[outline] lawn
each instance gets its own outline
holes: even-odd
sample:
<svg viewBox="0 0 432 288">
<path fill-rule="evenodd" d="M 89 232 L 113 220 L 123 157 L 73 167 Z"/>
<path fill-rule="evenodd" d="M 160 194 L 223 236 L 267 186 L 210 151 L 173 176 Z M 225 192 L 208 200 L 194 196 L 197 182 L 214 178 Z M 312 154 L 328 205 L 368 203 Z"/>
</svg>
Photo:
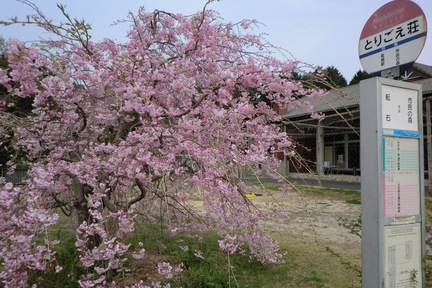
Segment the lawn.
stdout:
<svg viewBox="0 0 432 288">
<path fill-rule="evenodd" d="M 173 265 L 183 264 L 183 272 L 170 279 L 171 287 L 202 287 L 260 287 L 264 288 L 291 287 L 328 287 L 334 288 L 361 287 L 359 247 L 359 240 L 346 229 L 335 223 L 323 222 L 325 226 L 316 226 L 322 220 L 337 219 L 328 213 L 343 206 L 345 210 L 359 210 L 360 191 L 357 191 L 300 186 L 287 197 L 282 197 L 275 184 L 265 184 L 266 191 L 261 191 L 263 196 L 250 199 L 258 206 L 269 193 L 284 206 L 294 202 L 298 207 L 296 218 L 304 217 L 309 220 L 296 220 L 296 225 L 300 223 L 300 233 L 295 232 L 296 227 L 281 231 L 272 231 L 272 236 L 279 241 L 281 250 L 287 254 L 282 258 L 286 263 L 265 265 L 241 255 L 229 255 L 218 250 L 216 233 L 209 232 L 200 240 L 178 236 L 174 238 L 169 237 L 157 226 L 142 225 L 131 241 L 133 243 L 143 242 L 147 257 L 142 260 L 133 260 L 126 266 L 128 273 L 114 273 L 107 278 L 113 279 L 125 286 L 143 279 L 149 282 L 160 280 L 157 275 L 157 262 L 169 262 Z M 77 287 L 76 282 L 80 274 L 90 272 L 77 266 L 77 256 L 74 252 L 74 240 L 72 235 L 62 222 L 52 233 L 63 240 L 65 244 L 58 248 L 58 264 L 65 268 L 60 273 L 48 272 L 32 272 L 32 281 L 40 287 L 53 287 L 60 284 L 64 287 Z M 342 236 L 351 237 L 355 242 L 346 242 L 338 235 L 334 241 L 323 236 L 328 234 L 329 229 L 337 229 Z M 188 252 L 179 248 L 179 240 L 183 246 L 189 246 Z M 203 259 L 196 257 L 194 251 L 202 251 Z M 308 232 L 309 226 L 314 226 L 314 233 Z M 321 217 L 320 221 L 316 221 L 314 217 Z"/>
</svg>

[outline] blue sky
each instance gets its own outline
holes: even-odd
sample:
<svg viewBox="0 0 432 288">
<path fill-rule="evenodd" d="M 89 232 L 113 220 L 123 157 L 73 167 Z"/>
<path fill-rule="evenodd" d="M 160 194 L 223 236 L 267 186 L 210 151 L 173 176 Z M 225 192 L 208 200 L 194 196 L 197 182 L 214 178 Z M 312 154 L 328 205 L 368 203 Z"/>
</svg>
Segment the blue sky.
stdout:
<svg viewBox="0 0 432 288">
<path fill-rule="evenodd" d="M 289 51 L 296 59 L 314 65 L 326 67 L 332 65 L 339 69 L 348 82 L 361 67 L 358 57 L 358 49 L 359 37 L 364 25 L 371 15 L 379 8 L 390 1 L 386 0 L 357 0 L 353 1 L 341 0 L 269 0 L 265 1 L 251 0 L 225 0 L 218 2 L 213 2 L 209 7 L 214 10 L 218 11 L 227 22 L 236 22 L 242 19 L 256 19 L 265 24 L 256 33 L 267 32 L 267 39 L 272 43 Z M 93 34 L 95 41 L 107 37 L 122 40 L 128 27 L 124 24 L 119 26 L 110 26 L 115 20 L 124 19 L 129 11 L 136 12 L 139 6 L 144 6 L 148 12 L 156 9 L 189 15 L 203 8 L 205 0 L 58 0 L 32 0 L 49 18 L 60 19 L 61 15 L 56 7 L 56 3 L 66 4 L 68 13 L 79 19 L 85 19 L 94 26 Z M 25 41 L 36 40 L 50 37 L 47 33 L 35 28 L 16 26 L 0 27 L 0 35 L 6 39 L 15 38 Z M 14 0 L 2 0 L 0 12 L 0 19 L 6 19 L 16 16 L 22 17 L 33 12 L 30 8 Z M 429 36 L 423 51 L 418 59 L 420 63 L 432 65 L 432 30 Z M 422 8 L 428 21 L 428 28 L 431 29 L 432 17 L 432 0 L 416 0 L 415 2 Z"/>
</svg>

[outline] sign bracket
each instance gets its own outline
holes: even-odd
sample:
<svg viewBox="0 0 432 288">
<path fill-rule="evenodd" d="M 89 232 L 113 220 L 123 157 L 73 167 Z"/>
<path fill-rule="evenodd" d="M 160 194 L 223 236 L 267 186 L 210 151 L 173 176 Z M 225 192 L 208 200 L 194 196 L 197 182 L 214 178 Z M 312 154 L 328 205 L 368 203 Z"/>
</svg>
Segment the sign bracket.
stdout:
<svg viewBox="0 0 432 288">
<path fill-rule="evenodd" d="M 381 71 L 381 77 L 385 78 L 394 79 L 399 77 L 400 75 L 400 67 L 394 67 Z"/>
</svg>

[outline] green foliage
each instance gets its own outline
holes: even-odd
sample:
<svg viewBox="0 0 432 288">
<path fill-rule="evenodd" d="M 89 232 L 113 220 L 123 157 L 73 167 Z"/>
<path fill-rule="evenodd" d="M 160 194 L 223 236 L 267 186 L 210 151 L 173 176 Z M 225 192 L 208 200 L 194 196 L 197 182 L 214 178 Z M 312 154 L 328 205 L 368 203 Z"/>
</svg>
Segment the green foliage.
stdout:
<svg viewBox="0 0 432 288">
<path fill-rule="evenodd" d="M 17 97 L 11 98 L 7 91 L 5 87 L 0 85 L 0 100 L 8 99 L 8 102 L 14 104 L 5 111 L 18 118 L 17 119 L 21 118 L 22 119 L 26 117 L 31 113 L 32 109 L 33 102 L 33 98 L 25 98 Z M 2 143 L 0 146 L 0 165 L 5 165 L 13 156 L 15 160 L 19 160 L 15 162 L 20 163 L 25 162 L 24 155 L 18 150 L 16 155 L 12 156 L 14 152 L 12 140 L 13 139 L 11 129 L 6 129 L 6 133 L 4 135 L 0 135 L 0 142 Z M 7 47 L 7 41 L 2 37 L 0 37 L 0 68 L 8 69 L 9 65 L 8 66 Z M 6 127 L 11 128 L 5 123 L 1 123 Z"/>
<path fill-rule="evenodd" d="M 425 269 L 426 287 L 432 287 L 432 256 L 430 253 L 432 249 L 432 228 L 429 223 L 429 225 L 426 225 L 426 249 L 428 253 L 425 257 Z M 425 201 L 426 219 L 426 223 L 430 222 L 432 219 L 432 199 L 426 197 Z"/>
<path fill-rule="evenodd" d="M 343 87 L 347 86 L 347 81 L 337 68 L 333 66 L 328 66 L 328 67 L 324 69 L 326 76 L 329 82 L 333 85 L 337 87 Z"/>
<path fill-rule="evenodd" d="M 75 245 L 75 239 L 74 232 L 66 227 L 64 222 L 60 223 L 51 231 L 53 237 L 61 241 L 61 244 L 56 246 L 55 249 L 57 252 L 56 261 L 46 271 L 32 270 L 30 272 L 29 288 L 33 284 L 37 284 L 41 288 L 64 287 L 79 287 L 78 282 L 82 275 L 88 274 L 88 270 L 79 265 L 79 257 Z M 56 274 L 55 269 L 56 264 L 64 268 Z"/>
<path fill-rule="evenodd" d="M 419 284 L 417 280 L 418 275 L 418 271 L 414 269 L 410 271 L 410 281 L 411 287 L 415 288 L 418 287 L 418 283 Z"/>
<path fill-rule="evenodd" d="M 327 68 L 323 68 L 318 66 L 313 72 L 308 73 L 304 73 L 296 71 L 293 74 L 293 78 L 294 80 L 302 82 L 305 88 L 313 89 L 317 89 L 328 90 L 347 86 L 347 81 L 337 68 L 333 66 L 328 66 Z"/>
<path fill-rule="evenodd" d="M 7 59 L 6 55 L 7 51 L 7 42 L 4 38 L 0 36 L 0 68 L 7 68 Z"/>
<path fill-rule="evenodd" d="M 357 84 L 362 80 L 364 80 L 372 77 L 374 77 L 363 70 L 358 70 L 349 83 L 349 85 L 352 85 Z"/>
<path fill-rule="evenodd" d="M 328 66 L 327 68 L 317 67 L 314 72 L 301 75 L 295 75 L 307 88 L 316 89 L 316 88 L 326 90 L 343 87 L 347 86 L 347 81 L 337 68 L 333 66 Z"/>
</svg>

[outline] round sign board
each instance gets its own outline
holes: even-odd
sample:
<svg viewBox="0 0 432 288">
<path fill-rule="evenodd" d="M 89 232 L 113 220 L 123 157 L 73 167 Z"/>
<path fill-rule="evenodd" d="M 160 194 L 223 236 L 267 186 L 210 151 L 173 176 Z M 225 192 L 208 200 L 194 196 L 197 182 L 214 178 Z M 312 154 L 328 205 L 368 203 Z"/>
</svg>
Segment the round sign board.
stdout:
<svg viewBox="0 0 432 288">
<path fill-rule="evenodd" d="M 404 73 L 418 57 L 422 50 L 426 40 L 427 28 L 427 24 L 425 16 L 421 8 L 416 4 L 408 0 L 396 0 L 386 4 L 380 8 L 369 18 L 364 27 L 361 34 L 359 44 L 359 53 L 360 61 L 365 71 L 370 74 L 376 75 L 383 71 L 397 67 L 401 67 L 399 73 Z"/>
</svg>

